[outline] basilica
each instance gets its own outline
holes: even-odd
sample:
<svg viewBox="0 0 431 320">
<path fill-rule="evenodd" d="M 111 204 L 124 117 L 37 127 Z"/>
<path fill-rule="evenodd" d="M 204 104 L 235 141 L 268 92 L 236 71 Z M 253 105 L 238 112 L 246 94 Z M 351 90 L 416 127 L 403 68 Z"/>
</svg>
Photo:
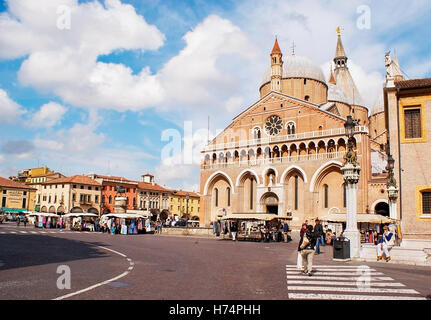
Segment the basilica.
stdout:
<svg viewBox="0 0 431 320">
<path fill-rule="evenodd" d="M 383 106 L 366 106 L 349 70 L 348 58 L 339 31 L 329 79 L 325 78 L 321 68 L 309 58 L 292 53 L 284 56 L 276 39 L 270 56 L 270 63 L 259 88 L 260 99 L 236 116 L 228 127 L 216 137 L 202 150 L 201 177 L 201 196 L 202 222 L 207 225 L 219 216 L 228 213 L 271 213 L 292 218 L 291 225 L 298 228 L 304 220 L 338 213 L 346 213 L 346 190 L 341 170 L 346 152 L 347 138 L 344 125 L 349 114 L 356 121 L 354 146 L 361 169 L 357 195 L 357 213 L 389 215 L 388 196 L 387 192 L 386 151 L 387 133 Z M 391 65 L 396 69 L 398 62 L 395 55 Z"/>
</svg>

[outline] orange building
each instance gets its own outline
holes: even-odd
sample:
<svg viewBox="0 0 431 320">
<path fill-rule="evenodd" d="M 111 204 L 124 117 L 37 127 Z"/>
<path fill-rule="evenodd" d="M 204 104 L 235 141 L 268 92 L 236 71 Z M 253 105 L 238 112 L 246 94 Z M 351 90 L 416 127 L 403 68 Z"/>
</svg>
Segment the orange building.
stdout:
<svg viewBox="0 0 431 320">
<path fill-rule="evenodd" d="M 127 210 L 132 210 L 137 209 L 137 194 L 138 182 L 127 179 L 123 177 L 109 176 L 100 175 L 96 174 L 90 174 L 89 177 L 97 181 L 102 185 L 101 192 L 101 213 L 104 214 L 113 213 L 114 211 L 115 197 L 120 196 L 127 197 Z M 125 192 L 120 194 L 117 190 L 117 187 L 123 187 Z"/>
</svg>

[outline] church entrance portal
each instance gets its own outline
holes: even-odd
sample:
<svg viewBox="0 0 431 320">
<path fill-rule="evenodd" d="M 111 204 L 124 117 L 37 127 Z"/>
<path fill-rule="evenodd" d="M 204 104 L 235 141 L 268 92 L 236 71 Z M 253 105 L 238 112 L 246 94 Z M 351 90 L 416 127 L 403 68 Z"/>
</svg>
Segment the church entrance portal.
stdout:
<svg viewBox="0 0 431 320">
<path fill-rule="evenodd" d="M 271 192 L 267 193 L 262 196 L 261 204 L 262 203 L 264 210 L 264 212 L 278 215 L 278 203 L 279 201 L 277 195 Z"/>
</svg>

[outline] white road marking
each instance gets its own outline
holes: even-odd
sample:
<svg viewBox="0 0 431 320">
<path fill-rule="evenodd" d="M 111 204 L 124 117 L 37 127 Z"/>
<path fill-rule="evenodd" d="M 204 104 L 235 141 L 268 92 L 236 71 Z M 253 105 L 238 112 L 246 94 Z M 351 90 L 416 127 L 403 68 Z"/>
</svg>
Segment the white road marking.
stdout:
<svg viewBox="0 0 431 320">
<path fill-rule="evenodd" d="M 377 270 L 369 268 L 370 269 L 359 268 L 361 267 L 354 269 L 347 269 L 343 270 L 328 268 L 322 268 L 319 266 L 315 266 L 317 267 L 313 267 L 313 270 L 322 271 L 328 271 L 332 272 L 334 271 L 353 272 L 358 272 L 360 271 L 361 273 L 368 272 L 377 272 Z M 291 269 L 286 269 L 286 271 L 293 271 L 300 272 L 300 270 L 296 269 L 297 270 Z"/>
<path fill-rule="evenodd" d="M 29 232 L 25 231 L 20 231 L 20 233 L 27 234 Z"/>
<path fill-rule="evenodd" d="M 129 265 L 128 270 L 118 276 L 108 280 L 101 282 L 89 287 L 69 294 L 58 297 L 52 300 L 62 300 L 91 290 L 117 280 L 126 276 L 127 276 L 134 267 L 132 264 L 131 266 L 132 260 L 125 255 L 115 250 L 100 246 L 97 246 L 97 247 L 105 250 L 110 251 L 125 258 L 129 261 Z"/>
<path fill-rule="evenodd" d="M 311 279 L 320 280 L 335 280 L 339 281 L 348 280 L 358 280 L 360 276 L 359 275 L 355 277 L 342 277 L 322 276 L 317 276 L 313 275 Z M 369 280 L 372 281 L 391 281 L 394 280 L 390 277 L 370 277 Z M 301 275 L 293 276 L 289 275 L 285 277 L 288 279 L 299 279 L 297 280 L 304 279 L 310 279 L 310 277 L 306 275 Z"/>
<path fill-rule="evenodd" d="M 385 296 L 363 295 L 350 295 L 328 294 L 316 294 L 312 293 L 308 294 L 298 293 L 290 293 L 288 298 L 297 299 L 305 299 L 310 300 L 308 299 L 323 300 L 427 300 L 423 297 L 401 296 Z"/>
<path fill-rule="evenodd" d="M 35 234 L 39 233 L 35 231 L 30 231 L 30 233 Z"/>
<path fill-rule="evenodd" d="M 290 284 L 294 284 L 315 285 L 321 285 L 332 286 L 336 285 L 351 286 L 358 286 L 358 282 L 354 281 L 348 282 L 350 281 L 336 281 L 338 282 L 329 281 L 299 280 L 288 280 L 287 283 Z M 405 285 L 400 283 L 386 282 L 375 282 L 369 281 L 371 282 L 364 283 L 364 285 L 368 285 L 372 287 L 405 287 Z"/>
<path fill-rule="evenodd" d="M 45 234 L 48 232 L 42 231 L 38 232 L 40 233 Z"/>
<path fill-rule="evenodd" d="M 12 231 L 9 232 L 12 234 L 16 234 L 18 232 Z"/>
<path fill-rule="evenodd" d="M 356 269 L 359 267 L 365 267 L 370 268 L 366 265 L 360 265 L 356 266 L 350 265 L 316 265 L 316 269 L 318 267 L 328 268 L 339 269 Z M 290 268 L 295 269 L 297 268 L 297 265 L 286 265 L 286 268 Z"/>
<path fill-rule="evenodd" d="M 316 272 L 313 268 L 312 274 L 313 276 L 316 275 L 325 275 L 332 276 L 330 275 L 345 276 L 350 276 L 359 275 L 358 272 L 354 271 L 348 272 L 340 272 L 334 271 L 336 272 L 320 272 L 317 270 Z M 365 274 L 372 276 L 375 275 L 384 275 L 383 273 L 379 272 L 370 272 L 368 273 Z M 298 271 L 286 271 L 286 274 L 289 275 L 298 275 Z"/>
<path fill-rule="evenodd" d="M 389 288 L 391 289 L 379 288 L 356 288 L 334 287 L 322 287 L 300 286 L 288 286 L 288 290 L 297 291 L 325 291 L 348 292 L 352 292 L 375 293 L 389 293 L 393 294 L 397 293 L 402 294 L 418 294 L 420 293 L 413 289 L 395 289 Z"/>
</svg>

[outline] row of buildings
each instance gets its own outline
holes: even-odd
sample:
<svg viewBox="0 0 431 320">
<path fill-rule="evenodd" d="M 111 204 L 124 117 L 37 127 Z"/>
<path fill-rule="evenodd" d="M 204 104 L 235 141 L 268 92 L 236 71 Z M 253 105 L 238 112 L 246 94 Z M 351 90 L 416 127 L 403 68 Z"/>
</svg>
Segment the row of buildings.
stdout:
<svg viewBox="0 0 431 320">
<path fill-rule="evenodd" d="M 92 174 L 67 177 L 60 173 L 52 171 L 46 167 L 29 169 L 19 172 L 17 176 L 13 176 L 8 179 L 0 177 L 0 191 L 2 195 L 1 210 L 12 212 L 27 211 L 46 212 L 60 214 L 72 212 L 77 213 L 87 212 L 99 214 L 105 214 L 114 212 L 115 196 L 127 197 L 127 210 L 150 211 L 157 212 L 169 217 L 176 216 L 180 217 L 187 216 L 194 219 L 200 219 L 200 195 L 194 192 L 169 189 L 156 184 L 153 174 L 143 174 L 140 182 L 121 177 Z"/>
</svg>

